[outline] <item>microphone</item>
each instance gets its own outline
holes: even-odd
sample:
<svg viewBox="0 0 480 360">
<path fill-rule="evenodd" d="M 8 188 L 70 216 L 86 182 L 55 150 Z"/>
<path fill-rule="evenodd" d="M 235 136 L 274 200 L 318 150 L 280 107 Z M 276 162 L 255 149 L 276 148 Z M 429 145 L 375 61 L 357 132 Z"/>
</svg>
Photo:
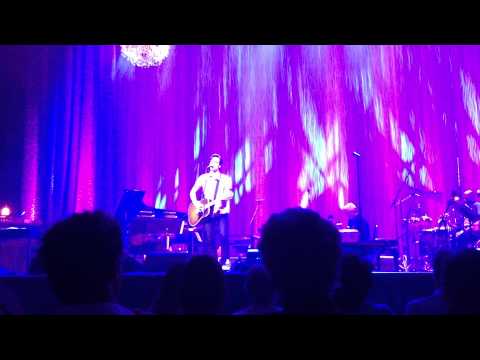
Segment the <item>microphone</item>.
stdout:
<svg viewBox="0 0 480 360">
<path fill-rule="evenodd" d="M 360 157 L 360 153 L 359 153 L 355 151 L 353 153 L 354 156 L 359 157 Z"/>
</svg>

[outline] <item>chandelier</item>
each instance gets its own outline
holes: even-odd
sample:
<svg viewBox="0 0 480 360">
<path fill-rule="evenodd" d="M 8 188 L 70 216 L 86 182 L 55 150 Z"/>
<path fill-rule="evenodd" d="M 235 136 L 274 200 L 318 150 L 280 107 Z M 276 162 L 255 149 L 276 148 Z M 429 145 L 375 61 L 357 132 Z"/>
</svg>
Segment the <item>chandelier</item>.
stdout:
<svg viewBox="0 0 480 360">
<path fill-rule="evenodd" d="M 133 65 L 141 67 L 146 67 L 159 66 L 164 60 L 168 56 L 170 49 L 170 45 L 121 45 L 121 53 L 123 57 L 130 61 Z"/>
</svg>

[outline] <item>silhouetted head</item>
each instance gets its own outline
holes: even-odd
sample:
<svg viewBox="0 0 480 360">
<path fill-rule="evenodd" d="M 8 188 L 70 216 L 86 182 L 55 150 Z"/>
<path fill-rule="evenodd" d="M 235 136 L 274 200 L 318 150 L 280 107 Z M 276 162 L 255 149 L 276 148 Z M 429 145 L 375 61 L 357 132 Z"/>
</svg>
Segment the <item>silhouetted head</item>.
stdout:
<svg viewBox="0 0 480 360">
<path fill-rule="evenodd" d="M 122 248 L 121 233 L 120 228 L 115 220 L 100 212 L 85 212 L 80 214 L 76 214 L 56 224 L 44 235 L 39 253 L 42 264 L 54 292 L 62 304 L 90 304 L 111 301 L 116 292 Z"/>
<path fill-rule="evenodd" d="M 350 254 L 342 257 L 340 275 L 341 287 L 347 291 L 351 296 L 356 298 L 359 302 L 363 303 L 367 296 L 373 282 L 372 273 L 373 268 L 370 262 L 356 255 Z"/>
<path fill-rule="evenodd" d="M 248 296 L 252 305 L 260 305 L 267 306 L 272 304 L 273 298 L 273 287 L 271 279 L 269 274 L 265 270 L 262 266 L 253 266 L 249 271 L 247 275 L 245 287 L 247 291 Z"/>
<path fill-rule="evenodd" d="M 437 287 L 442 287 L 444 282 L 445 272 L 447 265 L 449 261 L 453 256 L 451 251 L 447 249 L 440 249 L 436 254 L 434 259 L 433 266 L 435 282 Z"/>
<path fill-rule="evenodd" d="M 455 255 L 448 263 L 445 272 L 444 292 L 450 313 L 461 314 L 480 314 L 480 252 L 473 249 L 466 249 Z"/>
<path fill-rule="evenodd" d="M 160 290 L 160 292 L 153 305 L 152 311 L 156 314 L 163 314 L 167 315 L 180 314 L 181 310 L 180 301 L 181 303 L 181 291 L 183 284 L 184 273 L 186 265 L 184 264 L 174 264 L 167 272 L 162 280 L 162 284 Z"/>
<path fill-rule="evenodd" d="M 6 286 L 0 285 L 0 318 L 2 314 L 3 315 L 21 315 L 25 313 L 22 305 L 20 300 L 17 295 L 13 290 Z"/>
<path fill-rule="evenodd" d="M 323 219 L 315 212 L 309 209 L 293 208 L 271 216 L 262 229 L 262 237 L 260 248 L 265 266 L 271 275 L 274 287 L 279 290 L 286 311 L 312 312 L 318 304 L 327 300 L 336 276 L 337 264 L 340 253 L 339 243 L 340 239 L 338 231 L 333 224 Z"/>
<path fill-rule="evenodd" d="M 192 257 L 187 264 L 184 273 L 184 279 L 181 291 L 181 303 L 184 314 L 216 314 L 220 313 L 223 304 L 224 294 L 224 274 L 222 268 L 215 259 L 209 256 L 204 255 Z"/>
</svg>

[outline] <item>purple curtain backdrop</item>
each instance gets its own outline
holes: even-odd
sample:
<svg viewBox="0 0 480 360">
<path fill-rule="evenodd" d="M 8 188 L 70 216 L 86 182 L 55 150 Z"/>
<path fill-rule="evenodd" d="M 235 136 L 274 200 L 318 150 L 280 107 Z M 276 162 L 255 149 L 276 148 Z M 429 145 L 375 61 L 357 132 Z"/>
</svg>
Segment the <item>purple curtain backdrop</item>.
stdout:
<svg viewBox="0 0 480 360">
<path fill-rule="evenodd" d="M 480 83 L 480 46 L 203 46 L 172 46 L 169 57 L 157 68 L 136 68 L 120 55 L 120 46 L 0 46 L 1 105 L 3 112 L 1 170 L 2 187 L 0 201 L 25 210 L 30 220 L 50 223 L 75 211 L 98 208 L 113 213 L 124 189 L 135 188 L 146 190 L 145 204 L 185 212 L 189 202 L 188 193 L 197 175 L 204 171 L 211 152 L 222 153 L 224 160 L 223 171 L 233 176 L 235 194 L 231 219 L 231 231 L 234 236 L 248 235 L 250 218 L 257 202 L 259 209 L 254 229 L 259 229 L 271 213 L 293 206 L 308 206 L 324 216 L 332 215 L 345 222 L 340 207 L 348 201 L 361 202 L 364 214 L 371 225 L 379 224 L 379 237 L 395 238 L 399 208 L 392 207 L 394 197 L 403 198 L 411 192 L 409 186 L 442 193 L 421 197 L 426 212 L 436 220 L 445 206 L 446 200 L 452 189 L 480 188 L 478 176 L 480 161 L 480 119 L 477 87 Z M 358 165 L 352 151 L 361 153 Z M 360 172 L 360 190 L 357 181 L 357 164 Z"/>
</svg>

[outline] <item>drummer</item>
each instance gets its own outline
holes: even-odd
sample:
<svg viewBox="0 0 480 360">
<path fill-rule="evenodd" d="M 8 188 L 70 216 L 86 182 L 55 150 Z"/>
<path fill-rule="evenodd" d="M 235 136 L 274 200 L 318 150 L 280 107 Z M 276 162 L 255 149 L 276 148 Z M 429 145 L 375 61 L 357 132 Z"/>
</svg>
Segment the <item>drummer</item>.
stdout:
<svg viewBox="0 0 480 360">
<path fill-rule="evenodd" d="M 463 200 L 457 205 L 458 212 L 463 218 L 463 227 L 455 230 L 454 244 L 455 242 L 454 248 L 460 249 L 467 248 L 474 246 L 479 237 L 478 231 L 476 231 L 480 217 L 475 204 L 476 200 L 476 192 L 474 192 L 470 189 L 467 189 L 463 194 Z"/>
</svg>

